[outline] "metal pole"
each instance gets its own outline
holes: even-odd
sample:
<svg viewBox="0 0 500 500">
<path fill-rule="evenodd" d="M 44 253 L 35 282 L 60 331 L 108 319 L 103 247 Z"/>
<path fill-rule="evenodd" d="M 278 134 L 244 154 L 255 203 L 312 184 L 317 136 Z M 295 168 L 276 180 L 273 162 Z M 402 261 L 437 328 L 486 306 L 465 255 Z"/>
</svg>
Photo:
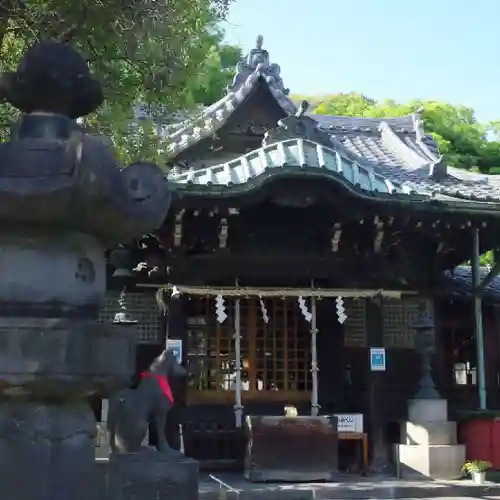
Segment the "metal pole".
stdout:
<svg viewBox="0 0 500 500">
<path fill-rule="evenodd" d="M 317 335 L 318 331 L 316 325 L 316 298 L 311 296 L 311 361 L 312 383 L 311 406 L 311 416 L 318 416 L 319 412 L 318 395 L 318 377 L 317 348 Z"/>
<path fill-rule="evenodd" d="M 486 385 L 484 359 L 484 336 L 483 327 L 482 306 L 481 293 L 478 288 L 480 283 L 480 265 L 479 254 L 480 250 L 479 239 L 479 230 L 475 228 L 472 230 L 473 238 L 472 271 L 475 329 L 477 358 L 477 375 L 480 409 L 483 410 L 487 408 Z"/>
<path fill-rule="evenodd" d="M 240 321 L 240 300 L 238 297 L 235 302 L 235 317 L 234 321 L 235 329 L 235 361 L 236 365 L 235 369 L 236 375 L 235 401 L 234 410 L 235 411 L 236 427 L 242 427 L 242 422 L 243 410 L 241 394 L 241 354 Z"/>
</svg>

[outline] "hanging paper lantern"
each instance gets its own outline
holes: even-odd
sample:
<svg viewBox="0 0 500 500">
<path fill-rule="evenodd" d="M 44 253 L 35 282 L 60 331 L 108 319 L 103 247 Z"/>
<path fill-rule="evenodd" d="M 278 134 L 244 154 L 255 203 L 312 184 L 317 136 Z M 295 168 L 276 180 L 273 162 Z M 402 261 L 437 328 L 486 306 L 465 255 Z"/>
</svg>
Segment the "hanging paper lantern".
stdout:
<svg viewBox="0 0 500 500">
<path fill-rule="evenodd" d="M 217 295 L 215 300 L 216 312 L 216 318 L 218 322 L 218 323 L 222 324 L 227 319 L 227 315 L 226 310 L 225 301 L 222 295 Z"/>
<path fill-rule="evenodd" d="M 267 324 L 269 322 L 269 318 L 265 304 L 262 298 L 260 298 L 260 307 L 263 321 Z"/>
<path fill-rule="evenodd" d="M 339 295 L 336 299 L 336 306 L 337 318 L 339 323 L 342 324 L 346 321 L 347 317 L 345 313 L 345 310 L 343 298 Z"/>
<path fill-rule="evenodd" d="M 309 311 L 307 307 L 305 299 L 301 296 L 298 297 L 298 302 L 299 308 L 305 320 L 310 323 L 312 320 L 312 315 Z"/>
</svg>

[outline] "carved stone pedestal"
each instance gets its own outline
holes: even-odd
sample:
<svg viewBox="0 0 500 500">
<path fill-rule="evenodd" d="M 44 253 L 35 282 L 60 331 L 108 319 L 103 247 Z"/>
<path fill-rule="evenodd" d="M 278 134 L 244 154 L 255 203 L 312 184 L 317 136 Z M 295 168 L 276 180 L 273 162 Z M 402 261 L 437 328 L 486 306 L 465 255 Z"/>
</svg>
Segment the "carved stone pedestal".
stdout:
<svg viewBox="0 0 500 500">
<path fill-rule="evenodd" d="M 106 500 L 197 500 L 199 484 L 199 466 L 198 462 L 174 451 L 163 453 L 152 450 L 146 450 L 139 453 L 122 454 L 114 453 L 110 455 L 109 464 L 107 496 Z"/>
<path fill-rule="evenodd" d="M 465 460 L 465 446 L 457 444 L 457 434 L 456 423 L 447 420 L 447 401 L 443 399 L 414 399 L 409 401 L 409 421 L 403 423 L 401 429 L 401 440 L 403 444 L 396 445 L 396 452 L 398 476 L 405 479 L 456 479 L 461 477 L 461 468 Z"/>
<path fill-rule="evenodd" d="M 107 391 L 123 384 L 134 365 L 133 347 L 136 341 L 129 333 L 118 327 L 82 320 L 36 318 L 0 317 L 0 388 L 3 398 L 0 408 L 0 481 L 3 500 L 94 500 L 95 468 L 94 457 L 96 429 L 94 415 L 86 400 L 86 394 L 100 390 Z"/>
<path fill-rule="evenodd" d="M 18 402 L 2 405 L 0 412 L 2 435 L 0 439 L 0 479 L 3 500 L 61 500 L 65 499 L 84 500 L 96 498 L 95 484 L 93 435 L 95 431 L 94 416 L 86 404 L 71 404 L 60 406 Z"/>
</svg>

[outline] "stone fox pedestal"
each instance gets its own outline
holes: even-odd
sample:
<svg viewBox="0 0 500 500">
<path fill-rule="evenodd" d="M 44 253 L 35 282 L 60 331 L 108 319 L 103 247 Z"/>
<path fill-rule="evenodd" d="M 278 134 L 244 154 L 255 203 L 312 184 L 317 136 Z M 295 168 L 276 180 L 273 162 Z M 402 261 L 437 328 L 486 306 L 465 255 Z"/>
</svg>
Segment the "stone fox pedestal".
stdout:
<svg viewBox="0 0 500 500">
<path fill-rule="evenodd" d="M 112 453 L 110 457 L 107 496 L 106 500 L 198 500 L 198 486 L 199 466 L 197 461 L 193 460 L 174 450 L 163 452 L 152 450 L 144 450 L 137 453 Z"/>
<path fill-rule="evenodd" d="M 409 401 L 409 421 L 403 423 L 401 429 L 401 444 L 396 445 L 396 457 L 399 477 L 407 479 L 425 478 L 438 479 L 456 479 L 461 477 L 461 468 L 465 460 L 465 446 L 457 444 L 457 430 L 456 423 L 447 420 L 447 401 L 443 399 L 414 399 Z"/>
</svg>

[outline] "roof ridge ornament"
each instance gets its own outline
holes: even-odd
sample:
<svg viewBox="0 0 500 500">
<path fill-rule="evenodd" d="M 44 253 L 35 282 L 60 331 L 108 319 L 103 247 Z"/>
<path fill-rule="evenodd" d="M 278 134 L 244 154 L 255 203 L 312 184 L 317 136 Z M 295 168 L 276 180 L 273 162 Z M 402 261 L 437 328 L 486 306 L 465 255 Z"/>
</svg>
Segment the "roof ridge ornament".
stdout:
<svg viewBox="0 0 500 500">
<path fill-rule="evenodd" d="M 251 49 L 237 64 L 236 71 L 233 81 L 228 87 L 228 91 L 235 91 L 243 85 L 244 85 L 250 75 L 257 71 L 268 83 L 272 83 L 287 96 L 290 90 L 284 87 L 283 81 L 280 75 L 281 71 L 281 67 L 275 63 L 271 63 L 268 50 L 262 48 L 263 44 L 263 36 L 259 34 L 256 39 L 255 48 Z"/>
<path fill-rule="evenodd" d="M 423 120 L 422 116 L 425 110 L 426 109 L 422 106 L 416 110 L 411 113 L 414 129 L 415 132 L 417 137 L 417 141 L 422 141 L 424 134 L 423 124 Z"/>
<path fill-rule="evenodd" d="M 429 177 L 434 180 L 438 182 L 444 180 L 447 176 L 447 166 L 444 160 L 444 156 L 442 155 L 435 161 L 429 164 Z"/>
<path fill-rule="evenodd" d="M 327 147 L 332 148 L 332 141 L 329 133 L 320 129 L 318 122 L 309 116 L 305 115 L 310 104 L 304 99 L 300 105 L 298 110 L 295 114 L 278 121 L 278 126 L 267 131 L 266 132 L 262 143 L 264 148 L 273 143 L 289 139 L 304 139 Z"/>
</svg>

